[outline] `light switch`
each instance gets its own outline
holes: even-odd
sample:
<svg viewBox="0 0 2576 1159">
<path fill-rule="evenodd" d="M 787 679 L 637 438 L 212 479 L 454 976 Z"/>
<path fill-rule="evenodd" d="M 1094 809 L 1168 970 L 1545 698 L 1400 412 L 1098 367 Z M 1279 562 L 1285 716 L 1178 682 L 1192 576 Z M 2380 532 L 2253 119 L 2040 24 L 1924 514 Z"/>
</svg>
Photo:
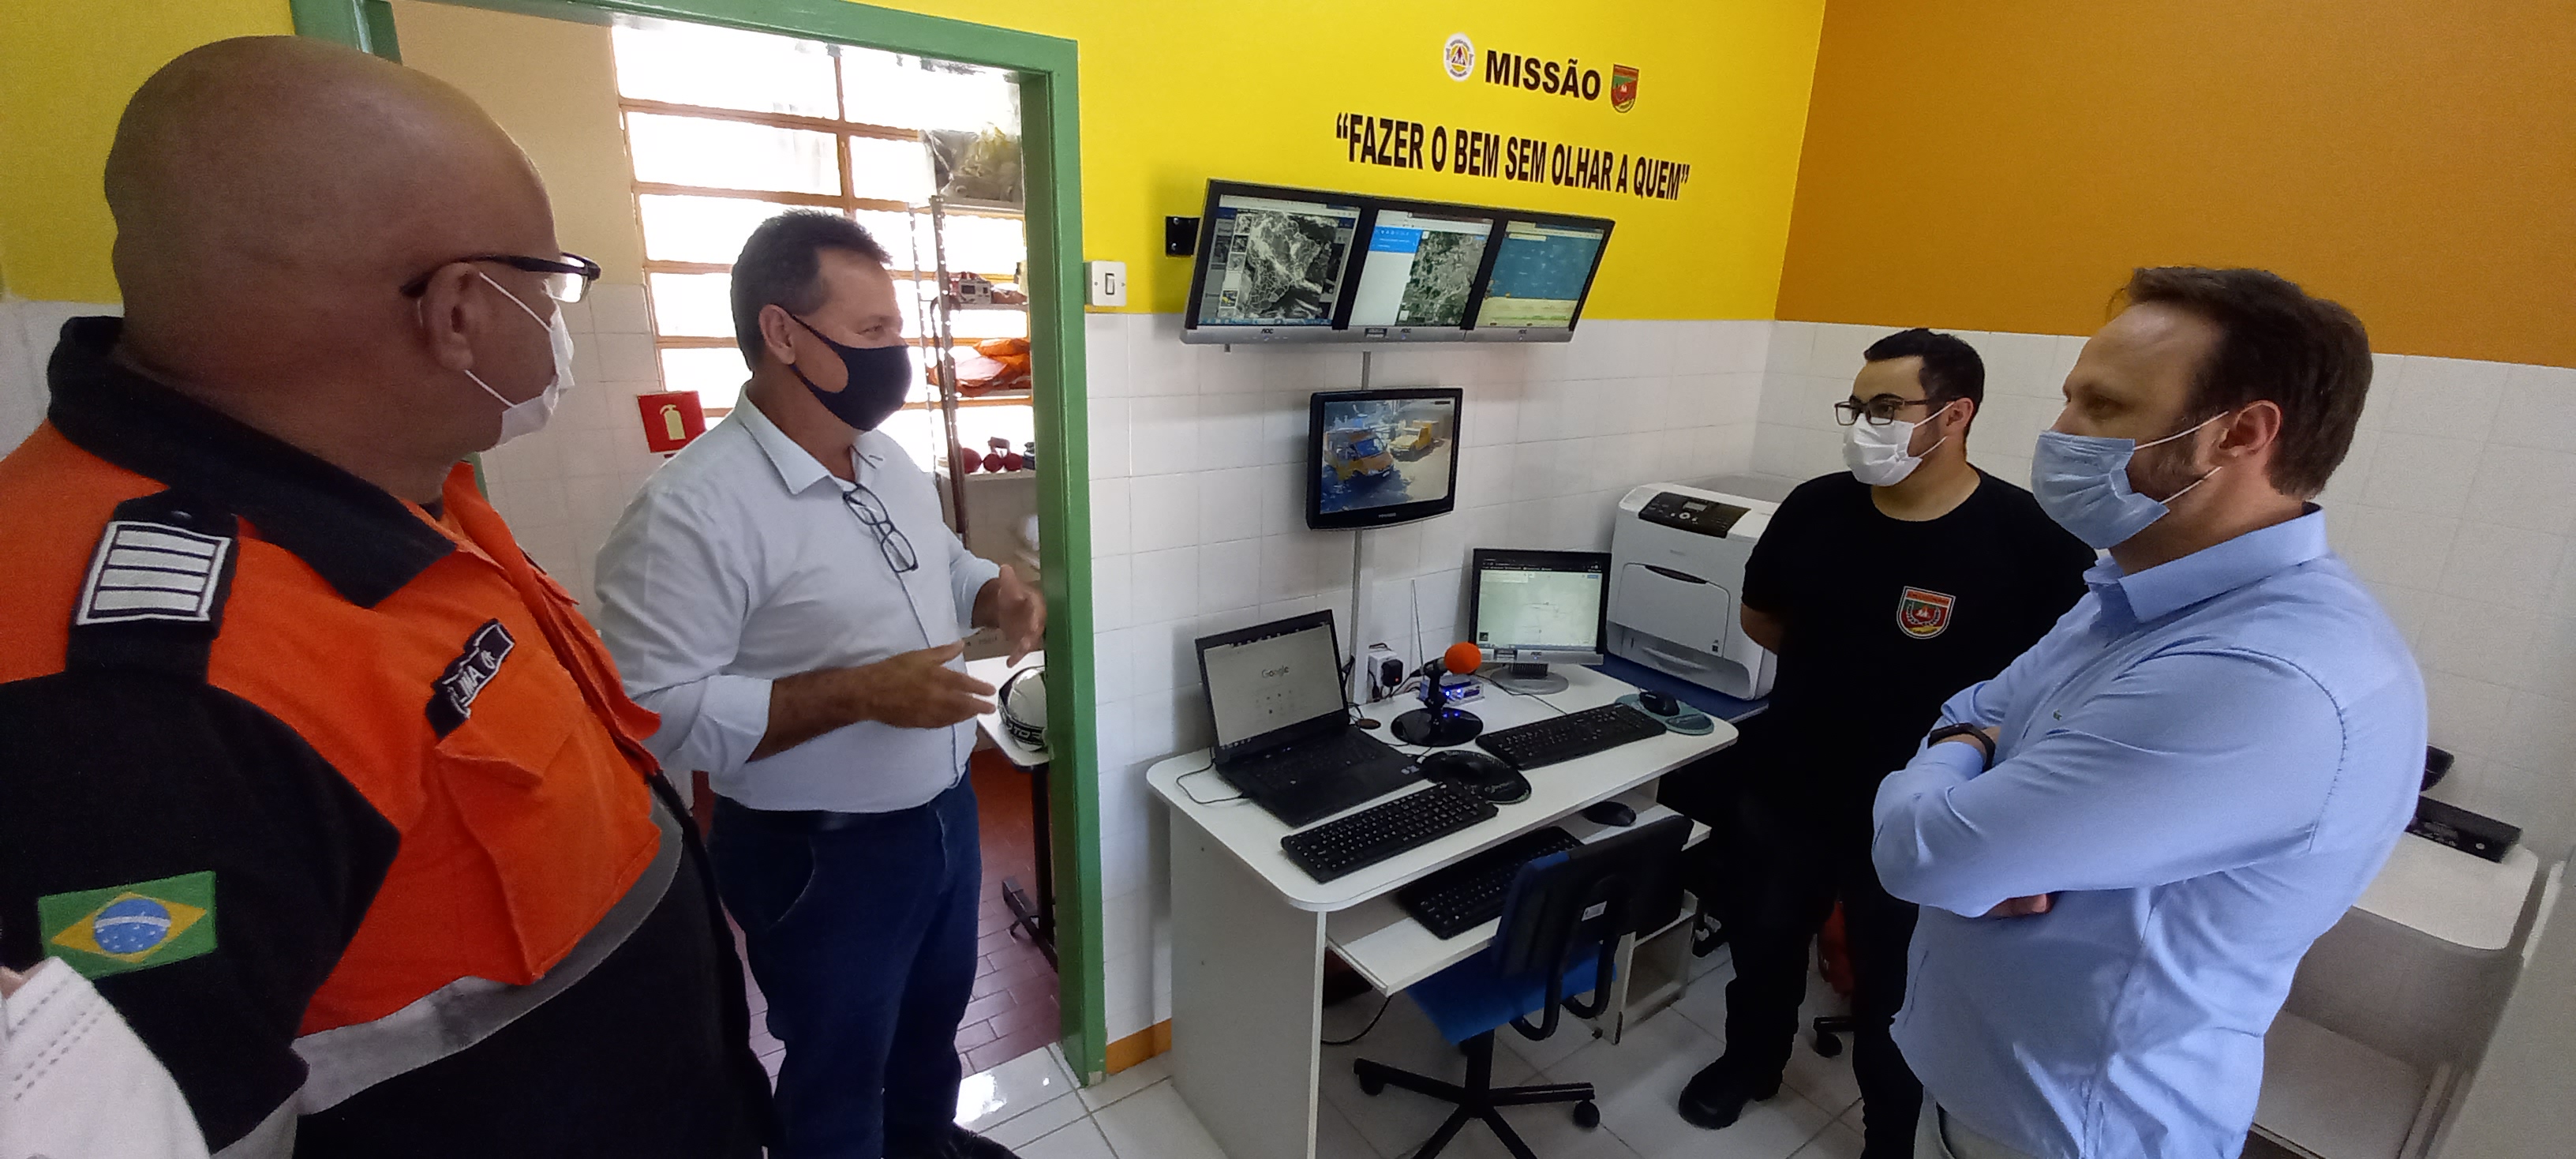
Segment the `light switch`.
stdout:
<svg viewBox="0 0 2576 1159">
<path fill-rule="evenodd" d="M 1088 285 L 1088 304 L 1092 306 L 1123 306 L 1127 304 L 1127 270 L 1124 262 L 1096 260 L 1086 262 Z"/>
</svg>

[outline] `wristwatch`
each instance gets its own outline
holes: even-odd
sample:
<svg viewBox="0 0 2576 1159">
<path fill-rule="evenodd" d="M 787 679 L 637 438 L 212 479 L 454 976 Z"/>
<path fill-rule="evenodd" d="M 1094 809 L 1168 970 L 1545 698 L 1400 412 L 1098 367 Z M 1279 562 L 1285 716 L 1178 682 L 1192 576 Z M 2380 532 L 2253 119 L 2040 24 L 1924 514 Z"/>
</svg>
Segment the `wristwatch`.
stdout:
<svg viewBox="0 0 2576 1159">
<path fill-rule="evenodd" d="M 1983 753 L 1983 768 L 1992 769 L 1996 754 L 1995 744 L 1982 727 L 1972 724 L 1960 723 L 1943 727 L 1928 734 L 1925 742 L 1927 746 L 1939 743 L 1953 737 L 1967 737 L 1973 740 Z"/>
</svg>

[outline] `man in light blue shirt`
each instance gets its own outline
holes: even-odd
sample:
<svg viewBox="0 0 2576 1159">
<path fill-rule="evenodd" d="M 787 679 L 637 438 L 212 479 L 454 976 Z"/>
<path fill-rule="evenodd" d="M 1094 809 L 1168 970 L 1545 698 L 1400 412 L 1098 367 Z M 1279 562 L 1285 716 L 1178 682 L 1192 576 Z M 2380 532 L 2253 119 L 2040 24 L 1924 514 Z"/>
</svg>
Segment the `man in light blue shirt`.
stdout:
<svg viewBox="0 0 2576 1159">
<path fill-rule="evenodd" d="M 1875 803 L 1874 861 L 1889 891 L 1924 906 L 1912 947 L 1912 984 L 1894 1035 L 1927 1089 L 1921 1155 L 2224 1159 L 2239 1154 L 2255 1108 L 2266 1032 L 2310 943 L 2338 920 L 2376 874 L 2410 817 L 2425 755 L 2425 702 L 2419 673 L 2398 631 L 2326 542 L 2323 515 L 2310 503 L 2349 447 L 2372 367 L 2364 333 L 2350 313 L 2260 270 L 2140 269 L 2125 292 L 2129 307 L 2090 341 L 2065 384 L 2066 408 L 2035 454 L 2033 493 L 2054 519 L 2111 557 L 2086 575 L 2090 593 L 2000 676 L 1954 695 L 1919 756 L 1883 783 Z"/>
<path fill-rule="evenodd" d="M 962 1074 L 953 1043 L 975 981 L 981 870 L 976 804 L 966 768 L 975 726 L 994 689 L 962 672 L 960 638 L 978 625 L 999 628 L 1018 656 L 1039 645 L 1045 621 L 1042 597 L 1009 569 L 971 555 L 945 523 L 931 481 L 879 426 L 904 405 L 917 373 L 884 248 L 839 213 L 788 211 L 754 229 L 730 275 L 735 325 L 751 377 L 734 412 L 652 476 L 623 515 L 599 557 L 599 627 L 633 698 L 662 716 L 650 746 L 668 768 L 705 770 L 718 794 L 709 847 L 720 895 L 742 932 L 772 1032 L 786 1047 L 777 1075 L 778 1159 L 1011 1159 L 1008 1149 L 953 1124 Z"/>
</svg>

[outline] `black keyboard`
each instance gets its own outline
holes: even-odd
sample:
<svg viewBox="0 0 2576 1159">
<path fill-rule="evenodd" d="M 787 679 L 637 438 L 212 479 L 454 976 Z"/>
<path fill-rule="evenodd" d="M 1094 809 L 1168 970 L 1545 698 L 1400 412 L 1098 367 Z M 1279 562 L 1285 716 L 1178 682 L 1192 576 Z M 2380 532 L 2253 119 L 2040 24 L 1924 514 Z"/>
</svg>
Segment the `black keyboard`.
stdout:
<svg viewBox="0 0 2576 1159">
<path fill-rule="evenodd" d="M 1339 819 L 1284 836 L 1281 843 L 1286 855 L 1319 882 L 1329 881 L 1496 816 L 1495 805 L 1452 783 L 1435 781 L 1424 789 Z"/>
<path fill-rule="evenodd" d="M 1504 762 L 1523 771 L 1576 759 L 1666 733 L 1665 724 L 1629 706 L 1614 703 L 1528 724 L 1485 733 L 1474 742 Z"/>
<path fill-rule="evenodd" d="M 1576 848 L 1581 843 L 1561 827 L 1551 826 L 1523 835 L 1427 877 L 1396 892 L 1397 904 L 1441 939 L 1453 938 L 1501 915 L 1511 884 L 1521 866 L 1539 857 Z"/>
<path fill-rule="evenodd" d="M 1249 759 L 1232 762 L 1219 769 L 1221 776 L 1249 794 L 1281 792 L 1320 776 L 1329 776 L 1361 762 L 1391 754 L 1395 751 L 1354 728 L 1305 741 Z"/>
</svg>

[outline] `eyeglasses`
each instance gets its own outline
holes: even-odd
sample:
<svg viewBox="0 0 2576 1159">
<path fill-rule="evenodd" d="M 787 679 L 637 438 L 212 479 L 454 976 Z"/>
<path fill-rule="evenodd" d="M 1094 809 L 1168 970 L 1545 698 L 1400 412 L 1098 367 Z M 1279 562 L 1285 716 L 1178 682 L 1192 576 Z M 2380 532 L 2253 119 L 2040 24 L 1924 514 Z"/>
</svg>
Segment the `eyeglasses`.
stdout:
<svg viewBox="0 0 2576 1159">
<path fill-rule="evenodd" d="M 892 570 L 899 574 L 916 570 L 920 564 L 912 546 L 902 532 L 894 526 L 887 511 L 877 496 L 863 484 L 856 484 L 842 495 L 843 502 L 876 537 L 882 554 Z"/>
<path fill-rule="evenodd" d="M 1885 426 L 1895 421 L 1897 414 L 1906 406 L 1935 406 L 1937 401 L 1929 399 L 1904 399 L 1891 395 L 1880 395 L 1864 402 L 1852 398 L 1832 404 L 1839 424 L 1849 427 L 1865 417 L 1872 426 Z"/>
<path fill-rule="evenodd" d="M 587 258 L 566 251 L 559 261 L 504 254 L 488 254 L 463 257 L 442 265 L 458 262 L 491 262 L 530 272 L 545 274 L 544 285 L 549 297 L 564 303 L 577 303 L 583 299 L 590 284 L 602 276 L 602 266 Z M 423 274 L 400 288 L 405 296 L 417 297 L 422 294 L 436 269 Z"/>
</svg>

